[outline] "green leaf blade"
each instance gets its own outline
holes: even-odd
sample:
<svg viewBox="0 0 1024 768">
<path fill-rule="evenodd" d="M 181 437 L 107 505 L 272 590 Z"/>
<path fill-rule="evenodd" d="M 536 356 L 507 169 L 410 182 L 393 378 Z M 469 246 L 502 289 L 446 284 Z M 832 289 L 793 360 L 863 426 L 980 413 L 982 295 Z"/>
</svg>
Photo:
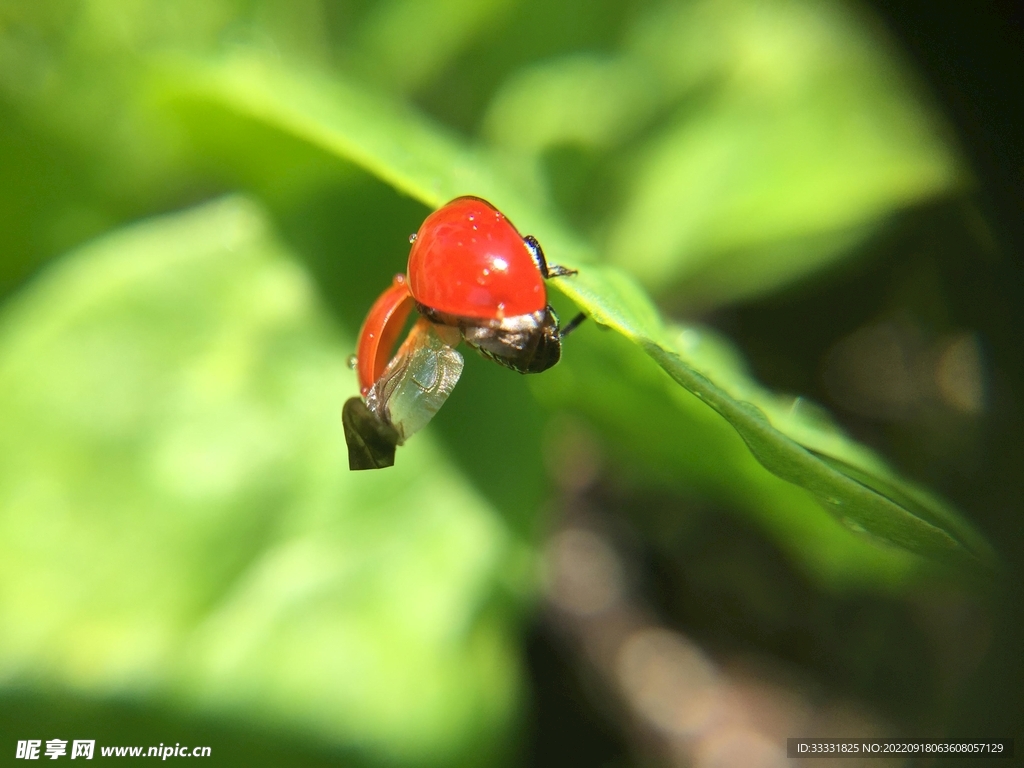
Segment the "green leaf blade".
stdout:
<svg viewBox="0 0 1024 768">
<path fill-rule="evenodd" d="M 829 424 L 812 418 L 796 418 L 733 364 L 721 364 L 729 355 L 707 358 L 708 375 L 699 373 L 661 318 L 658 310 L 633 278 L 613 267 L 596 265 L 593 252 L 557 222 L 534 192 L 501 173 L 500 165 L 480 150 L 470 150 L 418 118 L 342 84 L 324 92 L 302 83 L 302 77 L 244 57 L 198 70 L 198 91 L 178 93 L 178 98 L 220 98 L 225 109 L 239 109 L 296 135 L 349 162 L 353 162 L 433 207 L 459 194 L 472 193 L 489 197 L 515 220 L 522 231 L 538 235 L 552 261 L 582 268 L 578 277 L 556 280 L 557 288 L 600 325 L 612 328 L 643 348 L 681 385 L 723 416 L 736 429 L 762 464 L 780 477 L 810 489 L 821 502 L 847 524 L 920 555 L 983 570 L 993 567 L 990 549 L 966 522 L 886 469 L 883 463 Z M 314 93 L 330 105 L 311 106 Z M 920 512 L 916 515 L 894 496 Z M 851 466 L 845 473 L 837 461 Z M 871 489 L 889 487 L 889 493 Z"/>
</svg>

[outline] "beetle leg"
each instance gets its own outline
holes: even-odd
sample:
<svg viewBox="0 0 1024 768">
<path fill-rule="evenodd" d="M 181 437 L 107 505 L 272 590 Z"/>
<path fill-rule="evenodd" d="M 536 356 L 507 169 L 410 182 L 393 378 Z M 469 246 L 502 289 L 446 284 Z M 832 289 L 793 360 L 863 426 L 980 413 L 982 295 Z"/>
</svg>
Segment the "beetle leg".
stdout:
<svg viewBox="0 0 1024 768">
<path fill-rule="evenodd" d="M 559 335 L 560 339 L 563 339 L 576 329 L 587 317 L 584 313 L 580 312 L 567 324 L 559 329 Z"/>
<path fill-rule="evenodd" d="M 523 239 L 534 261 L 541 273 L 544 279 L 548 279 L 556 277 L 569 276 L 577 274 L 578 270 L 566 268 L 558 265 L 549 265 L 546 260 L 544 253 L 539 243 L 535 237 L 531 235 L 527 235 Z"/>
</svg>

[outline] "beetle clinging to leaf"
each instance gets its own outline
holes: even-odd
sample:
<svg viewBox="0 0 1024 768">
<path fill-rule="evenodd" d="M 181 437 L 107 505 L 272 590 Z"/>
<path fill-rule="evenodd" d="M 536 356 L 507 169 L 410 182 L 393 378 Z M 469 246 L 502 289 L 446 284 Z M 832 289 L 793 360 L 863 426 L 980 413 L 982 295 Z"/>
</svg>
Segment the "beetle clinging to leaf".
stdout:
<svg viewBox="0 0 1024 768">
<path fill-rule="evenodd" d="M 464 360 L 455 348 L 462 340 L 489 359 L 520 373 L 541 373 L 560 360 L 562 339 L 583 319 L 582 313 L 563 328 L 547 299 L 545 279 L 574 275 L 576 271 L 548 264 L 539 243 L 531 236 L 522 236 L 502 213 L 482 198 L 467 196 L 457 198 L 428 216 L 412 240 L 407 275 L 398 275 L 372 306 L 360 332 L 355 360 L 361 396 L 345 402 L 343 419 L 351 469 L 375 469 L 394 465 L 395 448 L 428 423 L 445 401 L 460 377 Z M 392 351 L 414 308 L 418 315 L 404 342 L 392 356 Z"/>
</svg>

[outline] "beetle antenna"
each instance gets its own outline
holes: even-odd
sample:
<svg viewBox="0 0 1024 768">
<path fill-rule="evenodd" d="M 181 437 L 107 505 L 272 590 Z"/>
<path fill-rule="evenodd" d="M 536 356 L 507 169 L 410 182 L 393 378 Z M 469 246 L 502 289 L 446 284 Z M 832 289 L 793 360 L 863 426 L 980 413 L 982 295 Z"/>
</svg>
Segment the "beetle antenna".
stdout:
<svg viewBox="0 0 1024 768">
<path fill-rule="evenodd" d="M 580 312 L 568 323 L 559 331 L 559 337 L 564 338 L 572 332 L 586 319 L 586 315 L 584 313 Z"/>
</svg>

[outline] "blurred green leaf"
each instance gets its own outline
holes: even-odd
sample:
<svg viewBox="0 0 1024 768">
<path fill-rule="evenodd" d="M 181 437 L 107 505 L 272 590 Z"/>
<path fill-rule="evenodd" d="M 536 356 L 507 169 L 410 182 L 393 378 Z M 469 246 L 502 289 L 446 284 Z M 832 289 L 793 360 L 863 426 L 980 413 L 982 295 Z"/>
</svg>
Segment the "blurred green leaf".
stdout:
<svg viewBox="0 0 1024 768">
<path fill-rule="evenodd" d="M 166 100 L 174 109 L 192 109 L 196 103 L 214 106 L 272 126 L 352 163 L 433 208 L 469 190 L 483 190 L 493 196 L 517 197 L 519 192 L 483 152 L 471 149 L 410 109 L 404 108 L 375 92 L 339 77 L 328 77 L 312 68 L 291 68 L 252 51 L 242 51 L 208 63 L 171 56 L 159 63 L 153 81 L 153 98 Z"/>
<path fill-rule="evenodd" d="M 356 385 L 345 361 L 352 344 L 331 332 L 303 269 L 275 242 L 259 209 L 238 198 L 116 232 L 57 263 L 5 308 L 0 321 L 0 676 L 6 685 L 27 684 L 103 697 L 170 701 L 185 709 L 289 729 L 327 745 L 349 747 L 375 761 L 449 764 L 470 758 L 487 763 L 517 706 L 518 678 L 513 639 L 514 604 L 532 587 L 531 554 L 424 433 L 402 450 L 398 467 L 387 472 L 349 473 L 338 409 Z"/>
<path fill-rule="evenodd" d="M 876 29 L 844 4 L 790 0 L 767 4 L 743 0 L 700 0 L 661 4 L 642 13 L 627 29 L 615 55 L 572 55 L 545 60 L 510 76 L 493 99 L 485 123 L 486 135 L 502 148 L 521 153 L 527 163 L 549 147 L 577 146 L 605 151 L 607 202 L 595 230 L 606 243 L 608 259 L 640 277 L 645 285 L 661 293 L 671 289 L 690 305 L 709 306 L 771 291 L 846 256 L 894 212 L 947 193 L 964 182 L 962 170 L 916 89 Z"/>
<path fill-rule="evenodd" d="M 393 91 L 405 92 L 427 83 L 474 37 L 491 32 L 497 19 L 514 4 L 513 0 L 443 0 L 426 3 L 415 0 L 386 0 L 373 6 L 356 31 L 352 54 L 353 64 L 367 71 L 368 75 Z"/>
<path fill-rule="evenodd" d="M 243 3 L 235 0 L 185 0 L 171 5 L 102 0 L 40 2 L 10 0 L 0 4 L 0 155 L 4 159 L 0 173 L 0 221 L 5 235 L 0 254 L 0 293 L 5 293 L 48 259 L 122 223 L 154 211 L 177 207 L 184 190 L 195 184 L 177 136 L 139 97 L 139 82 L 148 49 L 170 45 L 195 52 L 208 51 Z M 189 188 L 185 196 L 194 201 L 194 192 Z"/>
<path fill-rule="evenodd" d="M 658 104 L 658 89 L 648 70 L 625 58 L 578 54 L 546 62 L 518 71 L 505 83 L 490 105 L 483 128 L 484 135 L 499 147 L 529 154 L 537 154 L 549 147 L 568 144 L 605 149 L 621 141 L 629 132 L 637 130 Z"/>
<path fill-rule="evenodd" d="M 636 150 L 636 164 L 627 172 L 625 204 L 609 235 L 609 258 L 635 272 L 650 286 L 678 285 L 682 296 L 706 305 L 768 292 L 845 255 L 892 212 L 952 190 L 963 173 L 922 102 L 878 32 L 844 4 L 789 0 L 768 5 L 737 0 L 674 4 L 658 11 L 633 37 L 630 50 L 667 80 L 692 88 L 694 83 L 707 82 L 705 93 L 694 95 L 652 139 Z"/>
<path fill-rule="evenodd" d="M 554 283 L 598 324 L 614 329 L 647 351 L 677 383 L 709 405 L 736 429 L 758 460 L 773 474 L 810 490 L 821 503 L 847 524 L 912 552 L 971 567 L 990 565 L 991 555 L 985 542 L 956 514 L 888 471 L 880 460 L 851 441 L 819 415 L 788 403 L 788 409 L 747 379 L 720 342 L 701 348 L 691 347 L 684 332 L 666 330 L 655 307 L 633 280 L 619 270 L 590 264 L 575 278 Z M 539 236 L 553 261 L 577 266 L 591 254 L 544 211 L 543 202 L 531 202 L 531 194 L 503 176 L 482 151 L 466 148 L 420 117 L 346 83 L 322 81 L 247 55 L 208 65 L 171 69 L 179 74 L 166 82 L 179 86 L 173 99 L 219 100 L 226 110 L 238 111 L 300 137 L 354 163 L 433 207 L 461 194 L 472 193 L 490 198 L 524 229 Z"/>
</svg>

